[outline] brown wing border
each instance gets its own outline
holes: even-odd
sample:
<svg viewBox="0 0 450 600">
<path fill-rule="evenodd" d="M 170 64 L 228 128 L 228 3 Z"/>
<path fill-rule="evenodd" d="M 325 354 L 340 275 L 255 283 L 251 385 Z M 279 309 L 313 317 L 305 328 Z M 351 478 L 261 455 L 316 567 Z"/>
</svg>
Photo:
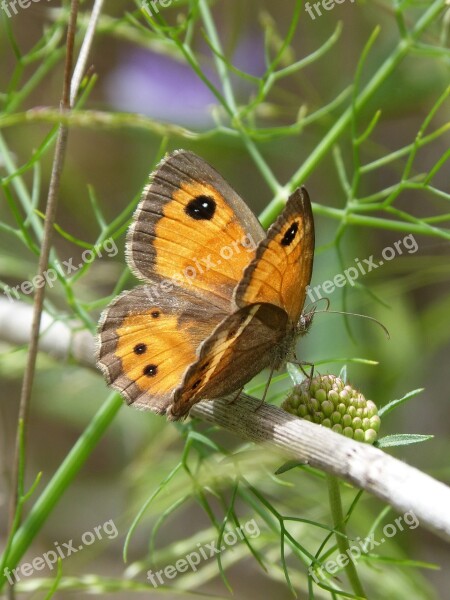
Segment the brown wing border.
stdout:
<svg viewBox="0 0 450 600">
<path fill-rule="evenodd" d="M 305 240 L 305 248 L 311 248 L 311 251 L 302 256 L 303 266 L 307 271 L 305 279 L 309 282 L 311 281 L 313 267 L 315 240 L 315 235 L 314 220 L 310 198 L 305 186 L 301 186 L 291 194 L 284 209 L 273 224 L 268 229 L 266 238 L 259 243 L 256 252 L 255 257 L 244 271 L 243 277 L 241 281 L 235 289 L 233 295 L 233 299 L 236 305 L 241 308 L 247 304 L 242 299 L 246 289 L 259 262 L 273 239 L 282 232 L 288 221 L 295 215 L 300 214 L 304 227 L 303 229 L 305 238 L 310 238 Z M 306 288 L 304 293 L 306 297 Z"/>
</svg>

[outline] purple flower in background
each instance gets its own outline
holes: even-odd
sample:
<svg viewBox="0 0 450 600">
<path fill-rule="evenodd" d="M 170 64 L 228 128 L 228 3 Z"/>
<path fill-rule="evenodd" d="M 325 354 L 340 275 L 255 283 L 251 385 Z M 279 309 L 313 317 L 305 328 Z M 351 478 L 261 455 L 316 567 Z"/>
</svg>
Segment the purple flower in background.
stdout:
<svg viewBox="0 0 450 600">
<path fill-rule="evenodd" d="M 120 110 L 145 114 L 159 120 L 194 126 L 205 127 L 212 123 L 211 114 L 211 105 L 217 104 L 216 98 L 206 86 L 186 64 L 178 62 L 168 57 L 142 50 L 134 52 L 115 69 L 106 82 L 106 89 L 108 97 L 112 104 Z"/>
<path fill-rule="evenodd" d="M 123 111 L 141 113 L 162 121 L 173 122 L 181 125 L 205 128 L 213 123 L 211 108 L 219 103 L 216 97 L 187 64 L 179 62 L 166 56 L 144 50 L 132 50 L 106 80 L 106 93 L 111 104 L 116 108 Z M 243 39 L 236 49 L 234 62 L 236 66 L 254 75 L 258 75 L 264 72 L 262 42 L 251 36 Z M 233 76 L 233 83 L 237 92 L 248 91 L 248 83 L 241 78 Z M 217 76 L 208 68 L 204 68 L 205 75 L 217 86 Z"/>
<path fill-rule="evenodd" d="M 234 53 L 233 60 L 233 64 L 239 69 L 255 77 L 262 77 L 266 70 L 265 60 L 264 43 L 262 34 L 253 32 L 243 36 Z M 238 78 L 238 81 L 242 84 L 245 80 Z"/>
</svg>

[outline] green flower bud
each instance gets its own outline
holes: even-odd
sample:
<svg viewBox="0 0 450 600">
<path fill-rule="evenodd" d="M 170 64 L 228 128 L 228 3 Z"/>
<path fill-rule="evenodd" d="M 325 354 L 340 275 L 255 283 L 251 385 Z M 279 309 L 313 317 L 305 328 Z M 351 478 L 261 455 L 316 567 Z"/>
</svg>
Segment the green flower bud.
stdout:
<svg viewBox="0 0 450 600">
<path fill-rule="evenodd" d="M 352 426 L 354 430 L 359 429 L 361 429 L 362 425 L 362 421 L 360 417 L 358 417 L 358 416 L 354 418 L 352 422 Z"/>
<path fill-rule="evenodd" d="M 381 421 L 378 415 L 375 415 L 370 418 L 371 428 L 378 432 L 380 427 Z"/>
<path fill-rule="evenodd" d="M 336 423 L 340 423 L 342 419 L 341 413 L 337 411 L 334 411 L 331 416 L 331 418 L 332 422 Z M 370 427 L 370 423 L 369 421 L 369 425 Z"/>
<path fill-rule="evenodd" d="M 315 412 L 319 411 L 319 406 L 320 406 L 318 401 L 315 397 L 311 397 L 308 402 L 310 409 Z"/>
<path fill-rule="evenodd" d="M 348 391 L 344 389 L 344 390 L 341 391 L 339 395 L 342 402 L 343 402 L 347 405 L 351 399 L 349 393 L 348 395 Z"/>
<path fill-rule="evenodd" d="M 362 428 L 365 432 L 366 431 L 370 428 L 370 419 L 366 417 L 362 419 Z"/>
<path fill-rule="evenodd" d="M 347 413 L 343 415 L 342 419 L 342 423 L 344 427 L 346 427 L 351 426 L 352 422 L 352 418 L 350 414 Z"/>
<path fill-rule="evenodd" d="M 358 441 L 364 441 L 365 437 L 365 433 L 364 432 L 362 429 L 359 428 L 354 430 L 353 439 L 357 440 Z"/>
<path fill-rule="evenodd" d="M 365 432 L 365 436 L 364 441 L 368 443 L 373 444 L 377 439 L 377 432 L 373 429 L 369 429 Z"/>
<path fill-rule="evenodd" d="M 328 400 L 324 400 L 323 402 L 322 400 L 321 406 L 323 413 L 328 417 L 333 413 L 334 409 L 334 404 Z"/>
<path fill-rule="evenodd" d="M 320 403 L 324 402 L 327 398 L 327 392 L 326 390 L 322 388 L 318 388 L 315 393 L 315 397 Z"/>
<path fill-rule="evenodd" d="M 332 389 L 328 394 L 328 399 L 336 405 L 338 404 L 339 396 L 336 390 Z"/>
<path fill-rule="evenodd" d="M 298 407 L 298 415 L 301 417 L 305 417 L 308 413 L 308 409 L 306 405 L 303 404 Z M 370 426 L 370 420 L 368 420 L 369 422 L 369 428 Z"/>
<path fill-rule="evenodd" d="M 355 440 L 372 444 L 376 441 L 381 423 L 375 402 L 365 399 L 364 395 L 350 385 L 345 383 L 339 378 L 333 375 L 322 376 L 318 375 L 311 380 L 307 379 L 297 386 L 293 390 L 283 403 L 282 408 L 291 414 L 326 427 Z"/>
</svg>

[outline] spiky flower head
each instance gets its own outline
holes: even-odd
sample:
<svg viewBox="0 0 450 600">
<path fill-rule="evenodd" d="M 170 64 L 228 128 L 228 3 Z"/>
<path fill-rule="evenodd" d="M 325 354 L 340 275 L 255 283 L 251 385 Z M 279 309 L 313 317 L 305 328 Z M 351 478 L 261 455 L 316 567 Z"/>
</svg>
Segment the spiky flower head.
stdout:
<svg viewBox="0 0 450 600">
<path fill-rule="evenodd" d="M 334 375 L 317 375 L 310 380 L 306 379 L 294 387 L 291 393 L 282 404 L 282 408 L 288 412 L 299 417 L 330 428 L 334 431 L 358 441 L 372 443 L 376 441 L 380 425 L 380 420 L 375 403 L 365 398 L 361 392 Z"/>
</svg>

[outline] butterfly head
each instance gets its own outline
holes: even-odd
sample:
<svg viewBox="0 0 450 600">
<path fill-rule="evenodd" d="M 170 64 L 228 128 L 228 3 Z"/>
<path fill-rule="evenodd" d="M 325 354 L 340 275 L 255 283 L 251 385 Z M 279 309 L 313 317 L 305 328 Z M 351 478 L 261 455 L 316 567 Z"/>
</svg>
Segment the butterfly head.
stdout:
<svg viewBox="0 0 450 600">
<path fill-rule="evenodd" d="M 300 317 L 296 327 L 296 332 L 297 336 L 302 336 L 308 333 L 310 327 L 315 314 L 316 306 L 312 306 L 311 309 L 306 312 L 303 312 Z"/>
</svg>

